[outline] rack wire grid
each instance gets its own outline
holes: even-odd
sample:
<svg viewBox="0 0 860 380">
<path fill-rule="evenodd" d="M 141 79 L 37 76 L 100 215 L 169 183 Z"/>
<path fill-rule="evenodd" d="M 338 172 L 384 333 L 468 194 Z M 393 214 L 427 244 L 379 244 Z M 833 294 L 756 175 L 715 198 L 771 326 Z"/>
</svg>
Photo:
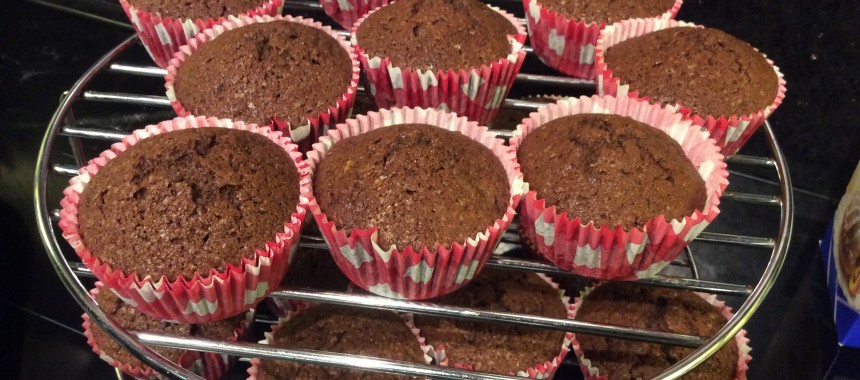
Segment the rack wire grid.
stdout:
<svg viewBox="0 0 860 380">
<path fill-rule="evenodd" d="M 133 34 L 102 57 L 67 91 L 62 94 L 59 105 L 50 122 L 39 151 L 34 182 L 34 201 L 40 236 L 55 269 L 64 284 L 80 305 L 101 328 L 143 362 L 170 378 L 199 379 L 196 375 L 155 353 L 148 345 L 213 352 L 245 358 L 257 357 L 435 379 L 511 379 L 515 377 L 452 368 L 309 350 L 284 349 L 252 343 L 221 341 L 141 331 L 126 331 L 108 317 L 90 296 L 80 279 L 93 276 L 74 254 L 66 255 L 58 241 L 56 226 L 59 216 L 56 204 L 48 204 L 49 176 L 74 176 L 86 162 L 85 145 L 117 141 L 135 127 L 125 131 L 77 126 L 72 106 L 84 103 L 107 102 L 138 106 L 170 108 L 170 103 L 164 95 L 145 95 L 89 89 L 94 78 L 104 73 L 132 76 L 154 81 L 163 77 L 165 70 L 157 67 L 126 64 L 115 62 L 131 47 L 139 43 Z M 735 336 L 758 308 L 778 276 L 787 252 L 793 224 L 793 193 L 785 159 L 769 124 L 765 123 L 757 133 L 762 134 L 770 150 L 770 157 L 735 155 L 726 159 L 731 168 L 745 167 L 768 171 L 778 179 L 779 194 L 775 196 L 755 193 L 725 192 L 720 200 L 747 205 L 769 206 L 780 218 L 775 236 L 759 237 L 704 231 L 695 241 L 731 247 L 743 246 L 770 252 L 769 261 L 755 284 L 738 284 L 700 280 L 696 257 L 689 247 L 667 270 L 654 278 L 637 281 L 642 284 L 742 297 L 746 299 L 715 336 L 707 337 L 662 332 L 539 316 L 478 310 L 421 302 L 390 299 L 377 296 L 299 289 L 273 292 L 271 297 L 381 309 L 493 323 L 502 323 L 694 348 L 691 354 L 655 377 L 659 379 L 679 378 L 706 360 Z M 516 84 L 565 89 L 569 92 L 594 91 L 594 82 L 559 76 L 519 73 Z M 577 277 L 547 263 L 516 258 L 506 254 L 497 254 L 486 264 L 491 267 L 566 277 Z M 287 10 L 322 12 L 319 3 L 304 1 L 285 1 Z M 521 110 L 533 110 L 545 103 L 508 98 L 503 107 Z M 503 236 L 501 249 L 519 246 L 519 237 L 514 224 Z M 321 236 L 303 236 L 300 245 L 307 248 L 328 249 Z M 67 158 L 55 152 L 61 137 L 67 138 L 72 162 Z M 510 137 L 510 131 L 491 129 L 501 137 Z M 271 319 L 257 318 L 256 322 L 266 324 L 276 323 Z M 50 189 L 55 197 L 61 188 Z M 368 96 L 360 88 L 358 96 Z"/>
</svg>

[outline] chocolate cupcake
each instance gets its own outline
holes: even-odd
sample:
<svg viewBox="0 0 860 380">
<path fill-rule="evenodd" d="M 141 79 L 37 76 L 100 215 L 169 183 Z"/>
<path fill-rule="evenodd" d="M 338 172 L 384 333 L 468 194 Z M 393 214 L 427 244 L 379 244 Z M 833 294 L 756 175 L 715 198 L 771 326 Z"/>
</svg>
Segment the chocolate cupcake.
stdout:
<svg viewBox="0 0 860 380">
<path fill-rule="evenodd" d="M 681 121 L 681 115 L 637 98 L 583 97 L 578 99 L 567 98 L 532 113 L 518 128 L 511 140 L 530 190 L 520 213 L 525 240 L 543 256 L 562 268 L 585 276 L 608 279 L 633 279 L 652 276 L 675 258 L 692 238 L 717 215 L 720 195 L 727 183 L 727 172 L 717 149 L 704 133 Z"/>
<path fill-rule="evenodd" d="M 589 292 L 585 292 L 576 305 L 575 320 L 656 331 L 709 337 L 715 335 L 723 326 L 731 315 L 730 310 L 712 296 L 687 291 L 638 285 L 631 283 L 612 282 L 599 285 Z M 586 379 L 638 379 L 651 378 L 683 359 L 695 350 L 687 348 L 580 334 L 576 334 L 574 345 Z M 684 379 L 712 380 L 721 379 L 729 380 L 745 378 L 749 349 L 743 330 L 736 338 L 724 346 L 706 361 L 685 375 Z"/>
<path fill-rule="evenodd" d="M 388 311 L 352 308 L 324 304 L 311 306 L 284 319 L 270 333 L 266 333 L 266 340 L 261 343 L 280 348 L 318 350 L 346 354 L 368 356 L 424 364 L 430 364 L 430 359 L 422 350 L 416 336 L 396 313 Z M 368 379 L 402 379 L 399 376 L 313 365 L 294 363 L 296 362 L 252 359 L 252 366 L 249 370 L 250 379 L 262 380 L 275 379 L 351 379 L 355 380 Z"/>
<path fill-rule="evenodd" d="M 539 59 L 551 67 L 567 75 L 587 79 L 595 79 L 594 51 L 600 31 L 607 25 L 622 20 L 636 18 L 669 19 L 675 16 L 681 7 L 683 0 L 543 0 L 522 0 L 529 26 L 529 35 L 533 50 Z"/>
<path fill-rule="evenodd" d="M 564 332 L 502 324 L 485 323 L 418 315 L 414 315 L 414 322 L 426 344 L 433 347 L 440 364 L 486 372 L 534 377 L 539 373 L 541 378 L 550 378 L 567 353 L 569 342 Z M 455 292 L 434 300 L 437 304 L 492 311 L 517 313 L 564 319 L 568 314 L 568 306 L 561 290 L 546 278 L 535 274 L 487 268 L 470 284 Z"/>
<path fill-rule="evenodd" d="M 598 87 L 602 94 L 622 96 L 630 92 L 659 103 L 676 107 L 695 124 L 707 129 L 725 154 L 734 154 L 781 101 L 785 90 L 781 75 L 768 59 L 747 43 L 717 29 L 697 27 L 692 24 L 678 22 L 660 23 L 650 20 L 629 20 L 610 26 L 603 32 L 597 55 L 597 65 L 601 80 Z"/>
<path fill-rule="evenodd" d="M 312 20 L 280 16 L 232 19 L 195 37 L 194 43 L 172 60 L 166 78 L 167 95 L 180 117 L 191 114 L 224 117 L 262 125 L 274 124 L 276 128 L 288 132 L 295 142 L 308 139 L 307 147 L 328 127 L 345 119 L 353 105 L 359 74 L 358 61 L 345 40 L 330 29 Z"/>
<path fill-rule="evenodd" d="M 559 118 L 546 123 L 522 140 L 517 152 L 525 180 L 536 193 L 559 212 L 577 216 L 596 225 L 620 226 L 626 230 L 643 227 L 647 221 L 661 214 L 668 219 L 680 219 L 705 206 L 706 190 L 703 180 L 680 146 L 670 136 L 656 128 L 628 117 L 609 114 L 579 114 Z"/>
<path fill-rule="evenodd" d="M 181 46 L 185 45 L 200 31 L 213 26 L 225 19 L 245 15 L 252 17 L 260 15 L 274 16 L 280 14 L 284 0 L 211 0 L 190 2 L 178 0 L 120 0 L 121 5 L 147 51 L 159 67 L 167 67 L 169 61 Z"/>
<path fill-rule="evenodd" d="M 64 234 L 89 268 L 107 286 L 150 316 L 189 323 L 196 323 L 227 318 L 246 310 L 271 291 L 281 279 L 289 261 L 291 246 L 297 244 L 304 212 L 299 202 L 309 191 L 304 165 L 294 145 L 279 133 L 251 125 L 201 117 L 169 121 L 137 131 L 87 166 L 66 191 L 60 223 Z"/>
<path fill-rule="evenodd" d="M 220 340 L 236 340 L 242 333 L 247 323 L 244 314 L 224 320 L 202 324 L 181 324 L 162 321 L 146 316 L 121 300 L 111 291 L 102 287 L 102 283 L 98 283 L 91 293 L 103 311 L 123 328 L 128 330 L 164 333 L 175 335 Z M 84 334 L 94 352 L 111 365 L 136 378 L 155 378 L 157 373 L 123 348 L 90 320 L 88 314 L 83 314 Z M 207 379 L 219 379 L 228 369 L 228 358 L 222 355 L 189 351 L 159 347 L 152 347 L 155 351 L 168 359 L 196 372 Z"/>
<path fill-rule="evenodd" d="M 424 109 L 392 109 L 370 114 L 340 125 L 309 152 L 309 161 L 314 169 L 315 196 L 311 201 L 311 209 L 338 266 L 357 285 L 376 294 L 413 299 L 435 297 L 454 290 L 473 277 L 487 259 L 509 223 L 519 196 L 518 172 L 513 157 L 500 139 L 495 139 L 486 129 L 453 114 Z"/>
<path fill-rule="evenodd" d="M 494 117 L 506 95 L 524 59 L 522 44 L 525 38 L 525 29 L 516 19 L 500 10 L 489 7 L 476 0 L 404 0 L 389 4 L 373 11 L 359 21 L 353 28 L 352 38 L 377 104 L 380 108 L 401 107 L 418 107 L 439 108 L 452 111 L 485 125 Z"/>
<path fill-rule="evenodd" d="M 316 169 L 314 177 L 315 197 L 321 211 L 345 230 L 377 228 L 379 246 L 419 251 L 423 246 L 435 251 L 438 242 L 449 250 L 453 243 L 465 244 L 468 237 L 476 235 L 504 214 L 510 197 L 510 192 L 504 169 L 492 152 L 481 144 L 461 134 L 426 124 L 405 124 L 390 128 L 380 128 L 345 140 L 334 145 Z M 485 169 L 474 173 L 475 166 Z"/>
</svg>

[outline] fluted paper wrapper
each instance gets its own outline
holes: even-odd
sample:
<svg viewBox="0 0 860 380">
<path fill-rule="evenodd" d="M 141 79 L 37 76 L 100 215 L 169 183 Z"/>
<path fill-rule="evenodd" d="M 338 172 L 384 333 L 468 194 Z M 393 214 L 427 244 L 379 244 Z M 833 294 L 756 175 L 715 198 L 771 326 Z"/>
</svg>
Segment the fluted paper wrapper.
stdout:
<svg viewBox="0 0 860 380">
<path fill-rule="evenodd" d="M 180 357 L 177 364 L 208 380 L 218 380 L 229 370 L 229 358 L 224 355 L 206 352 L 184 351 Z M 97 327 L 85 312 L 82 316 L 83 322 L 84 335 L 93 352 L 110 365 L 137 379 L 160 379 L 165 378 L 149 367 L 140 367 L 120 362 L 103 352 L 96 342 L 93 336 L 93 327 Z M 222 338 L 234 341 L 242 336 L 247 326 L 247 320 L 243 320 L 234 330 L 233 336 Z M 90 290 L 90 294 L 95 299 L 100 292 L 105 290 L 101 282 L 96 282 L 96 287 Z"/>
<path fill-rule="evenodd" d="M 373 10 L 389 4 L 389 0 L 319 0 L 325 13 L 337 22 L 347 30 L 351 30 L 358 20 Z"/>
<path fill-rule="evenodd" d="M 561 364 L 570 350 L 570 343 L 574 334 L 566 332 L 560 347 L 559 354 L 541 363 L 537 363 L 529 368 L 512 368 L 508 375 L 512 375 L 537 379 L 550 379 Z M 431 352 L 435 354 L 435 358 L 438 365 L 447 366 L 469 370 L 474 370 L 473 366 L 468 363 L 456 362 L 452 363 L 445 352 L 444 342 L 440 342 L 437 346 L 426 344 L 429 350 L 425 352 Z M 545 281 L 551 286 L 559 292 L 560 299 L 567 311 L 567 318 L 573 319 L 573 311 L 570 298 L 566 296 L 560 286 L 550 278 L 542 274 L 535 274 Z M 427 341 L 421 336 L 418 328 L 417 333 L 423 343 Z M 409 315 L 411 322 L 413 316 Z"/>
<path fill-rule="evenodd" d="M 64 237 L 95 276 L 126 302 L 151 317 L 183 323 L 204 323 L 228 318 L 249 309 L 277 287 L 287 269 L 291 255 L 297 247 L 302 223 L 306 214 L 304 203 L 310 193 L 310 177 L 306 166 L 294 144 L 279 132 L 226 119 L 185 117 L 162 122 L 133 132 L 91 161 L 79 171 L 79 175 L 71 179 L 62 199 L 59 224 Z M 149 274 L 144 277 L 134 272 L 128 273 L 101 260 L 89 251 L 79 233 L 78 205 L 81 194 L 92 177 L 112 159 L 140 141 L 151 136 L 180 129 L 209 127 L 229 128 L 248 131 L 265 136 L 283 148 L 293 159 L 299 174 L 301 191 L 300 202 L 295 211 L 284 223 L 284 229 L 263 246 L 257 249 L 252 257 L 243 257 L 240 263 L 226 263 L 224 271 L 213 269 L 189 278 L 181 276 L 171 282 L 166 277 Z M 136 244 L 130 240 L 127 244 Z"/>
<path fill-rule="evenodd" d="M 783 75 L 770 59 L 765 56 L 778 78 L 777 93 L 772 103 L 766 107 L 746 115 L 709 115 L 697 114 L 680 104 L 668 105 L 682 114 L 696 125 L 709 132 L 711 138 L 715 140 L 725 156 L 733 155 L 747 142 L 754 132 L 758 129 L 783 101 L 786 90 L 786 83 Z M 633 19 L 616 23 L 607 27 L 601 32 L 595 51 L 595 65 L 598 93 L 602 95 L 639 97 L 637 90 L 624 82 L 624 78 L 616 77 L 605 61 L 605 53 L 607 49 L 626 40 L 652 32 L 675 27 L 703 27 L 691 23 L 671 20 Z"/>
<path fill-rule="evenodd" d="M 292 310 L 284 317 L 279 317 L 279 323 L 272 327 L 272 331 L 264 333 L 265 338 L 257 343 L 266 345 L 270 345 L 277 331 L 287 324 L 292 319 L 309 308 L 314 307 L 314 303 L 306 303 Z M 416 343 L 424 354 L 425 364 L 430 365 L 436 357 L 432 347 L 424 344 L 424 340 L 420 335 L 420 331 L 413 325 L 410 314 L 399 314 L 400 317 L 416 338 Z M 250 360 L 251 366 L 248 370 L 249 377 L 248 380 L 258 380 L 259 368 L 261 360 L 257 357 Z"/>
<path fill-rule="evenodd" d="M 589 79 L 595 79 L 595 49 L 600 31 L 606 27 L 608 23 L 573 19 L 543 6 L 538 0 L 522 0 L 528 25 L 529 39 L 535 54 L 542 62 L 564 74 L 578 78 Z M 653 15 L 655 19 L 673 19 L 681 7 L 683 0 L 676 0 L 672 7 L 663 13 Z"/>
<path fill-rule="evenodd" d="M 273 117 L 270 126 L 287 134 L 299 147 L 300 151 L 305 152 L 329 128 L 345 120 L 354 105 L 360 73 L 360 65 L 354 50 L 345 39 L 329 27 L 311 19 L 289 16 L 279 16 L 260 16 L 252 17 L 244 16 L 223 21 L 189 39 L 187 45 L 181 47 L 169 62 L 165 79 L 166 94 L 173 108 L 179 116 L 188 116 L 193 113 L 186 109 L 178 98 L 174 87 L 180 66 L 190 58 L 203 44 L 216 38 L 224 32 L 251 24 L 269 22 L 294 22 L 321 30 L 332 37 L 347 53 L 350 58 L 352 75 L 348 86 L 344 89 L 344 93 L 333 103 L 322 110 L 316 110 L 316 114 L 307 115 L 305 124 L 297 126 Z M 210 115 L 221 117 L 232 115 Z M 284 98 L 285 103 L 291 101 Z"/>
<path fill-rule="evenodd" d="M 520 207 L 520 219 L 526 241 L 539 253 L 561 269 L 592 278 L 631 280 L 652 277 L 675 259 L 680 253 L 719 213 L 719 199 L 728 182 L 728 172 L 719 149 L 706 133 L 691 125 L 690 120 L 682 120 L 682 115 L 643 99 L 623 97 L 594 97 L 567 98 L 540 108 L 518 126 L 510 141 L 511 148 L 518 149 L 525 137 L 545 123 L 566 116 L 589 113 L 610 114 L 625 116 L 652 126 L 666 133 L 679 144 L 704 181 L 707 194 L 706 204 L 692 214 L 677 220 L 668 220 L 661 214 L 645 223 L 643 228 L 631 228 L 627 230 L 622 226 L 597 225 L 576 215 L 558 212 L 555 206 L 549 204 L 534 191 L 527 192 Z"/>
<path fill-rule="evenodd" d="M 394 246 L 381 248 L 377 243 L 377 227 L 347 231 L 339 229 L 335 221 L 329 220 L 314 198 L 309 199 L 309 208 L 327 243 L 334 260 L 344 274 L 355 284 L 372 293 L 392 298 L 417 300 L 437 297 L 452 292 L 467 283 L 483 268 L 514 216 L 516 207 L 524 190 L 521 173 L 512 150 L 482 126 L 449 112 L 430 109 L 395 108 L 370 113 L 339 125 L 319 141 L 308 154 L 307 164 L 315 170 L 334 144 L 344 139 L 376 129 L 411 123 L 429 124 L 460 133 L 479 142 L 494 153 L 505 170 L 510 186 L 511 197 L 506 212 L 485 230 L 458 242 L 437 242 L 435 247 L 424 246 L 416 251 L 411 246 L 401 250 Z"/>
<path fill-rule="evenodd" d="M 159 67 L 166 68 L 174 54 L 200 31 L 211 27 L 227 19 L 240 16 L 239 14 L 216 19 L 210 18 L 202 19 L 176 18 L 164 17 L 137 8 L 130 4 L 128 0 L 118 0 L 148 53 Z M 284 0 L 270 0 L 262 3 L 256 8 L 245 11 L 242 15 L 252 16 L 263 15 L 275 16 L 281 13 Z"/>
<path fill-rule="evenodd" d="M 511 52 L 504 58 L 475 67 L 465 68 L 457 70 L 443 70 L 433 71 L 394 66 L 389 57 L 369 56 L 361 46 L 356 33 L 360 26 L 373 12 L 359 20 L 352 29 L 351 41 L 355 48 L 369 84 L 369 90 L 379 108 L 408 107 L 434 108 L 456 113 L 484 126 L 495 117 L 504 101 L 524 61 L 525 53 L 522 49 L 527 35 L 524 26 L 513 16 L 496 8 L 491 7 L 511 22 L 517 30 L 517 34 L 508 36 L 511 46 Z"/>
<path fill-rule="evenodd" d="M 746 336 L 746 330 L 741 329 L 734 337 L 734 341 L 726 344 L 737 344 L 739 357 L 736 366 L 734 380 L 747 380 L 746 373 L 748 369 L 749 362 L 751 361 L 749 340 Z M 592 366 L 590 361 L 585 355 L 584 351 L 576 338 L 576 334 L 572 334 L 572 347 L 579 363 L 585 380 L 609 380 L 608 376 L 600 374 L 599 368 Z M 697 292 L 692 292 L 699 296 L 716 308 L 727 321 L 731 319 L 733 315 L 731 307 L 725 305 L 723 301 L 718 300 L 715 295 Z M 581 306 L 583 301 L 594 288 L 588 287 L 581 292 L 580 296 L 576 298 L 574 303 L 571 308 L 572 312 L 571 319 L 575 319 L 576 312 Z"/>
</svg>

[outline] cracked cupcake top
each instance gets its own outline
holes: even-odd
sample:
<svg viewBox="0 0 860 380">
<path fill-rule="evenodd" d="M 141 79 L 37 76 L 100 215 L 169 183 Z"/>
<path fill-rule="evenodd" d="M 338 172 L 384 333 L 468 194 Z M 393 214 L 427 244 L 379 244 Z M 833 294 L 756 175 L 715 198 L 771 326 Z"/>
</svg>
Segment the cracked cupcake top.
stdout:
<svg viewBox="0 0 860 380">
<path fill-rule="evenodd" d="M 314 178 L 314 192 L 321 211 L 342 230 L 378 228 L 378 244 L 386 249 L 393 244 L 403 251 L 408 245 L 417 250 L 426 245 L 433 251 L 437 243 L 450 247 L 453 242 L 465 243 L 466 239 L 484 231 L 505 214 L 510 198 L 510 188 L 504 168 L 492 151 L 461 133 L 423 124 L 403 124 L 378 129 L 345 139 L 335 144 L 319 165 Z"/>
<path fill-rule="evenodd" d="M 251 132 L 222 128 L 193 128 L 160 134 L 143 140 L 108 162 L 89 182 L 81 195 L 79 210 L 80 231 L 83 242 L 96 258 L 127 274 L 136 272 L 140 278 L 150 274 L 156 279 L 166 275 L 170 282 L 182 275 L 190 279 L 195 273 L 206 277 L 211 269 L 224 270 L 227 264 L 239 265 L 242 257 L 252 257 L 256 249 L 262 249 L 267 241 L 274 241 L 276 234 L 284 231 L 284 224 L 296 210 L 300 191 L 298 172 L 291 158 L 281 147 L 265 137 Z"/>
<path fill-rule="evenodd" d="M 506 57 L 512 51 L 507 36 L 516 34 L 516 28 L 502 15 L 476 0 L 400 0 L 374 11 L 357 29 L 358 44 L 369 56 L 390 57 L 392 64 L 399 67 L 434 71 L 467 69 L 487 65 Z"/>
<path fill-rule="evenodd" d="M 294 127 L 307 124 L 307 117 L 315 117 L 321 112 L 326 112 L 348 89 L 352 76 L 352 64 L 348 54 L 335 38 L 321 30 L 295 22 L 277 20 L 247 25 L 228 31 L 203 44 L 178 69 L 174 85 L 176 97 L 191 114 L 233 119 L 261 125 L 270 124 L 273 117 L 288 122 Z"/>
<path fill-rule="evenodd" d="M 669 220 L 682 218 L 705 206 L 706 191 L 704 182 L 677 142 L 660 130 L 627 117 L 603 114 L 581 114 L 556 119 L 541 126 L 526 136 L 517 152 L 524 178 L 540 199 L 546 199 L 547 207 L 556 205 L 558 213 L 567 212 L 569 218 L 581 217 L 583 225 L 594 220 L 596 228 L 601 225 L 631 227 L 641 227 L 652 218 L 663 215 Z"/>
<path fill-rule="evenodd" d="M 765 108 L 773 103 L 778 91 L 779 83 L 776 73 L 764 56 L 747 43 L 719 30 L 708 28 L 674 27 L 650 33 L 624 41 L 607 49 L 604 61 L 614 77 L 619 78 L 623 84 L 630 84 L 630 91 L 638 91 L 639 95 L 663 104 L 680 104 L 697 114 L 719 116 L 746 115 Z"/>
</svg>

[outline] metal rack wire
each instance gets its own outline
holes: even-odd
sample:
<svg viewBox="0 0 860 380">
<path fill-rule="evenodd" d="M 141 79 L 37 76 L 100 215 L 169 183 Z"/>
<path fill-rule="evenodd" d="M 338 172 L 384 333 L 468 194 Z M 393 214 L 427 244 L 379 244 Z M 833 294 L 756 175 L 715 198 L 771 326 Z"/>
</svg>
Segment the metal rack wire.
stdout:
<svg viewBox="0 0 860 380">
<path fill-rule="evenodd" d="M 147 345 L 215 352 L 230 355 L 279 359 L 396 374 L 445 379 L 509 379 L 513 377 L 457 369 L 306 350 L 287 350 L 256 344 L 174 336 L 158 333 L 125 331 L 107 317 L 88 294 L 79 277 L 93 276 L 82 263 L 67 261 L 56 238 L 55 224 L 59 213 L 46 202 L 48 174 L 73 176 L 86 161 L 83 142 L 102 141 L 117 141 L 127 133 L 112 130 L 80 127 L 74 121 L 73 106 L 79 102 L 111 102 L 142 106 L 170 107 L 166 97 L 90 90 L 89 86 L 95 76 L 105 72 L 143 77 L 163 77 L 164 69 L 116 63 L 126 50 L 137 43 L 136 36 L 131 36 L 101 58 L 63 95 L 42 143 L 37 162 L 34 199 L 40 235 L 58 275 L 81 306 L 100 327 L 148 365 L 172 378 L 198 378 L 148 349 Z M 639 283 L 652 285 L 747 297 L 732 317 L 713 338 L 668 333 L 545 317 L 467 309 L 424 302 L 401 301 L 375 296 L 316 291 L 309 289 L 273 292 L 272 297 L 410 312 L 442 317 L 511 324 L 696 348 L 692 354 L 657 376 L 661 380 L 678 378 L 705 360 L 732 339 L 757 309 L 777 277 L 786 255 L 793 222 L 793 195 L 785 160 L 769 125 L 760 128 L 772 152 L 772 157 L 734 156 L 727 159 L 731 166 L 752 166 L 774 170 L 779 180 L 780 191 L 778 196 L 732 192 L 725 192 L 722 199 L 728 202 L 772 206 L 779 215 L 778 233 L 771 238 L 704 232 L 696 240 L 700 242 L 750 247 L 770 251 L 770 259 L 759 280 L 754 286 L 700 280 L 695 256 L 689 248 L 671 266 L 687 270 L 685 277 L 661 275 Z M 487 264 L 492 267 L 562 276 L 574 276 L 545 263 L 497 255 Z M 593 89 L 593 82 L 561 77 L 521 73 L 515 82 L 561 87 L 578 90 Z M 55 162 L 55 147 L 60 136 L 68 138 L 74 162 Z M 543 103 L 506 98 L 504 107 L 532 110 Z M 327 249 L 320 236 L 303 236 L 300 246 Z M 520 244 L 515 225 L 503 235 L 503 242 L 514 245 Z M 315 8 L 311 2 L 287 1 L 285 7 Z M 506 137 L 511 132 L 496 130 L 499 136 Z"/>
</svg>

